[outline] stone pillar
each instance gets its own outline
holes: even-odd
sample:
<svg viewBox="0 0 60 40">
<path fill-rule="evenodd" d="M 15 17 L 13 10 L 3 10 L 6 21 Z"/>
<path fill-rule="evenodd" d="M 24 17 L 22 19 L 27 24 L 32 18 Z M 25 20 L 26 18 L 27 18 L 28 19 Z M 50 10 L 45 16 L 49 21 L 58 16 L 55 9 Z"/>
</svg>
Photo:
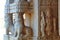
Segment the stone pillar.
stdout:
<svg viewBox="0 0 60 40">
<path fill-rule="evenodd" d="M 10 32 L 14 31 L 12 30 L 13 26 L 13 23 L 12 14 L 6 13 L 5 16 L 5 21 L 6 33 L 8 36 L 9 32 Z"/>
<path fill-rule="evenodd" d="M 34 9 L 33 13 L 34 11 L 33 16 L 33 27 L 32 25 L 33 29 L 33 37 L 34 35 L 33 40 L 38 40 L 38 30 L 39 24 L 38 26 L 39 23 L 38 18 L 39 20 L 38 15 L 39 17 L 39 13 L 38 9 L 40 9 L 38 7 L 39 3 L 38 5 L 38 0 L 33 0 L 33 9 L 34 7 L 33 11 Z"/>
</svg>

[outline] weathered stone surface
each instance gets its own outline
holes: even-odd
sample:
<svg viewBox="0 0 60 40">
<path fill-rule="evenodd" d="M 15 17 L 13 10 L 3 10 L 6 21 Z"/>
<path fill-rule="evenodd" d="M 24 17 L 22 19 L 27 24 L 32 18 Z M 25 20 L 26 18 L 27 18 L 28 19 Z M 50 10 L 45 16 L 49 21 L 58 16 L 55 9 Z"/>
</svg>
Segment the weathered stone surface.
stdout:
<svg viewBox="0 0 60 40">
<path fill-rule="evenodd" d="M 6 29 L 6 33 L 8 36 L 10 31 L 13 35 L 14 28 L 13 30 L 13 23 L 12 14 L 7 14 L 9 13 L 5 14 L 5 25 Z"/>
<path fill-rule="evenodd" d="M 56 0 L 17 0 L 19 1 L 15 0 L 13 1 L 15 2 L 10 4 L 9 1 L 10 0 L 7 0 L 5 10 L 6 10 L 5 13 L 5 21 L 6 25 L 5 23 L 6 31 L 6 35 L 4 36 L 4 40 L 59 40 L 60 37 L 58 35 L 58 1 Z M 14 21 L 13 19 L 12 15 L 13 16 L 12 14 L 16 14 L 15 15 Z M 25 15 L 25 20 L 23 17 L 24 13 Z M 25 22 L 27 23 L 24 23 Z"/>
<path fill-rule="evenodd" d="M 15 32 L 14 33 L 15 37 L 20 37 L 22 30 L 22 29 L 24 25 L 24 24 L 23 20 L 24 22 L 23 17 L 23 13 L 16 13 L 15 16 L 15 22 L 14 26 Z"/>
</svg>

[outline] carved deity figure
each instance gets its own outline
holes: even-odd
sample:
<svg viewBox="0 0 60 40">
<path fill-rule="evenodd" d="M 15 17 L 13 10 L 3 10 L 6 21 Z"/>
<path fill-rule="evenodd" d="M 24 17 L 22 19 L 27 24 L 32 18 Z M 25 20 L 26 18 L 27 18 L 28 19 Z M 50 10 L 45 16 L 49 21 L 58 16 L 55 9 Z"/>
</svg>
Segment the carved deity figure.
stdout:
<svg viewBox="0 0 60 40">
<path fill-rule="evenodd" d="M 14 26 L 15 30 L 14 32 L 14 36 L 18 38 L 19 37 L 21 37 L 22 31 L 23 26 L 24 28 L 24 24 L 23 13 L 16 13 L 15 16 L 15 22 Z"/>
<path fill-rule="evenodd" d="M 12 14 L 10 14 L 6 13 L 5 16 L 5 21 L 6 33 L 7 35 L 11 35 L 9 34 L 13 35 L 14 34 L 13 30 L 14 31 L 13 23 Z"/>
<path fill-rule="evenodd" d="M 41 12 L 41 28 L 42 38 L 45 34 L 44 32 L 45 24 L 45 19 L 44 14 L 45 13 Z"/>
<path fill-rule="evenodd" d="M 50 10 L 48 10 L 46 14 L 46 35 L 51 35 L 52 33 L 52 24 L 53 26 L 52 19 L 52 13 L 51 15 Z"/>
</svg>

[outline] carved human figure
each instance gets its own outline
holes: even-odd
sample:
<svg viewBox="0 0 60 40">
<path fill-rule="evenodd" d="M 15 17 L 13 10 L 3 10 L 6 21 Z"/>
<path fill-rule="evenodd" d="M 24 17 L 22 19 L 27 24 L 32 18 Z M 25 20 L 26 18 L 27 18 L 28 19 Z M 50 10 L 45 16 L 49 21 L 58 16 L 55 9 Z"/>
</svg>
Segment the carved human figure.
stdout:
<svg viewBox="0 0 60 40">
<path fill-rule="evenodd" d="M 52 33 L 52 24 L 53 26 L 52 21 L 52 15 L 49 9 L 46 13 L 46 35 L 51 35 Z"/>
<path fill-rule="evenodd" d="M 13 24 L 12 14 L 6 13 L 5 16 L 5 25 L 6 29 L 6 33 L 8 36 L 10 32 L 13 36 L 14 32 L 13 34 L 14 29 Z"/>
<path fill-rule="evenodd" d="M 44 32 L 45 24 L 45 17 L 43 16 L 45 16 L 43 12 L 41 12 L 41 28 L 42 38 L 45 34 Z"/>
<path fill-rule="evenodd" d="M 22 33 L 22 29 L 24 25 L 23 21 L 24 23 L 23 17 L 23 13 L 16 13 L 15 16 L 15 22 L 14 27 L 15 29 L 14 36 L 18 38 L 19 37 L 20 37 Z"/>
</svg>

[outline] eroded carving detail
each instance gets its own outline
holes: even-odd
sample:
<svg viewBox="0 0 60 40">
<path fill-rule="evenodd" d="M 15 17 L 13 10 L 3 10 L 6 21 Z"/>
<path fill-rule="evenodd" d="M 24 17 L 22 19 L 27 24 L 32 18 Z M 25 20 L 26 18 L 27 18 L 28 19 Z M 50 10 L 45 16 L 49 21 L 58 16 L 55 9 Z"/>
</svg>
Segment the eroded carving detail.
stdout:
<svg viewBox="0 0 60 40">
<path fill-rule="evenodd" d="M 10 14 L 6 13 L 5 16 L 5 25 L 6 29 L 6 33 L 8 36 L 10 32 L 13 36 L 14 32 L 13 34 L 14 30 L 13 23 L 12 14 Z"/>
<path fill-rule="evenodd" d="M 42 37 L 44 37 L 45 33 L 44 31 L 46 23 L 45 22 L 45 16 L 43 11 L 41 11 L 41 24 L 40 22 L 41 26 Z"/>
</svg>

